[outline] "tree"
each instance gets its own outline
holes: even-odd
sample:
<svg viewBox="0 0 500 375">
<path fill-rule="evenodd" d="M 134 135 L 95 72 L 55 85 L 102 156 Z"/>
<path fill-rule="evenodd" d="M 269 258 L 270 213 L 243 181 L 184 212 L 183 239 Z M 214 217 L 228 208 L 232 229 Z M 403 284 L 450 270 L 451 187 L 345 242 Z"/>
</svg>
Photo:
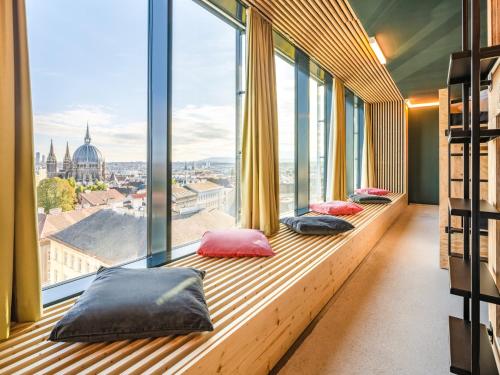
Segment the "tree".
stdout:
<svg viewBox="0 0 500 375">
<path fill-rule="evenodd" d="M 104 191 L 108 189 L 108 185 L 105 182 L 101 181 L 96 181 L 94 184 L 90 185 L 85 185 L 77 184 L 75 190 L 78 195 L 87 191 Z"/>
<path fill-rule="evenodd" d="M 96 184 L 95 182 L 93 191 L 94 190 L 104 191 L 108 189 L 108 185 L 102 181 L 96 181 Z"/>
<path fill-rule="evenodd" d="M 76 202 L 76 195 L 75 188 L 71 185 L 70 181 L 56 177 L 55 177 L 42 180 L 38 186 L 37 191 L 38 207 L 43 207 L 45 212 L 47 213 L 54 208 L 60 208 L 64 211 L 73 210 Z"/>
</svg>

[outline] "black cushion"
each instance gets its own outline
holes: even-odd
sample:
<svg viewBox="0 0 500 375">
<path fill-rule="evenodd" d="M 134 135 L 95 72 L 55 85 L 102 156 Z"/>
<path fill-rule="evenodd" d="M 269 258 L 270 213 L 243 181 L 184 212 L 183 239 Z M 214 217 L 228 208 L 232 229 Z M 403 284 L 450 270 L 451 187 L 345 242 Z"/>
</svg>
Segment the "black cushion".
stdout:
<svg viewBox="0 0 500 375">
<path fill-rule="evenodd" d="M 350 200 L 356 203 L 375 204 L 380 204 L 391 203 L 392 201 L 391 199 L 385 196 L 374 195 L 368 194 L 353 194 L 349 195 Z"/>
<path fill-rule="evenodd" d="M 144 338 L 213 330 L 203 291 L 204 271 L 188 268 L 171 268 L 129 269 L 117 267 L 113 268 L 102 268 L 98 271 L 96 279 L 52 330 L 49 339 L 53 341 L 78 342 L 94 342 Z"/>
<path fill-rule="evenodd" d="M 288 217 L 283 218 L 279 220 L 289 228 L 300 234 L 321 235 L 334 235 L 348 231 L 354 228 L 354 226 L 348 222 L 335 216 L 327 215 L 322 216 L 310 216 Z"/>
</svg>

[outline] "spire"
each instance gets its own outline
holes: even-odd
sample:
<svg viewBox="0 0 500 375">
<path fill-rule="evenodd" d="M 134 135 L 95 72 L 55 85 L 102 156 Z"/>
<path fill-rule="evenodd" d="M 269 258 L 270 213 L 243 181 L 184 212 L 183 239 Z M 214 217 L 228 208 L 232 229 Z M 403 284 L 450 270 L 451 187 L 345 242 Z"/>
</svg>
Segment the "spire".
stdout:
<svg viewBox="0 0 500 375">
<path fill-rule="evenodd" d="M 67 141 L 65 156 L 64 158 L 66 159 L 70 159 L 71 157 L 70 158 L 69 145 Z"/>
<path fill-rule="evenodd" d="M 85 144 L 89 144 L 91 141 L 90 132 L 89 134 L 89 129 L 88 120 L 87 122 L 86 135 L 84 141 L 85 139 Z"/>
<path fill-rule="evenodd" d="M 52 157 L 50 156 L 55 156 L 53 144 L 53 140 L 51 138 L 51 140 L 49 155 L 47 156 Z"/>
</svg>

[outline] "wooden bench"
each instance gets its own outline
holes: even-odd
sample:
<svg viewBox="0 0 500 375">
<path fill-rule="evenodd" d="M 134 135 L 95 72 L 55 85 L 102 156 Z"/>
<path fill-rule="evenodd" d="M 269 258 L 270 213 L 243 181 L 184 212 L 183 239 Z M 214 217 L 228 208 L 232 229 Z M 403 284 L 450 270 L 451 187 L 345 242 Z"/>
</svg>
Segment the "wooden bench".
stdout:
<svg viewBox="0 0 500 375">
<path fill-rule="evenodd" d="M 73 303 L 73 299 L 45 309 L 43 319 L 35 323 L 16 324 L 13 328 L 11 337 L 0 344 L 0 374 L 54 374 L 123 374 L 191 373 L 196 374 L 265 374 L 272 368 L 362 261 L 392 223 L 407 205 L 406 195 L 392 194 L 393 203 L 389 205 L 366 205 L 363 212 L 347 218 L 357 228 L 346 234 L 335 236 L 304 236 L 296 234 L 284 227 L 269 240 L 277 255 L 271 258 L 211 259 L 194 255 L 168 265 L 172 267 L 188 266 L 206 270 L 205 291 L 215 330 L 207 333 L 108 343 L 55 343 L 47 341 L 49 331 Z"/>
</svg>

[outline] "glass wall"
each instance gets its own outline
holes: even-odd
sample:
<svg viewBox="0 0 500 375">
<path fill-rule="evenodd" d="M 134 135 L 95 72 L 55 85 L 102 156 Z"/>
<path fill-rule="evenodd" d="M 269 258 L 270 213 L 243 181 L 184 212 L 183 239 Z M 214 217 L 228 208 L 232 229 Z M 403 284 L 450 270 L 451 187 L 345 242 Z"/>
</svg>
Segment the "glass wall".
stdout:
<svg viewBox="0 0 500 375">
<path fill-rule="evenodd" d="M 171 0 L 172 13 L 168 1 L 128 0 L 76 0 L 71 3 L 71 14 L 65 1 L 55 0 L 49 3 L 27 0 L 34 119 L 36 176 L 43 286 L 49 286 L 78 277 L 77 285 L 84 287 L 92 279 L 79 277 L 94 273 L 99 267 L 133 263 L 128 266 L 154 266 L 194 251 L 198 241 L 207 230 L 230 228 L 238 225 L 240 200 L 241 131 L 245 90 L 245 16 L 244 7 L 235 0 L 212 0 L 210 4 L 195 0 Z M 289 215 L 307 210 L 307 202 L 325 200 L 326 112 L 331 105 L 331 77 L 279 34 L 275 33 L 279 147 L 280 215 Z M 49 293 L 59 298 L 53 287 Z M 171 30 L 171 38 L 164 37 Z"/>
<path fill-rule="evenodd" d="M 278 116 L 279 140 L 279 168 L 280 190 L 280 215 L 293 215 L 295 207 L 295 185 L 296 181 L 295 162 L 295 68 L 292 61 L 280 53 L 276 53 L 275 57 Z"/>
<path fill-rule="evenodd" d="M 173 249 L 198 241 L 207 230 L 233 228 L 237 222 L 239 158 L 239 146 L 238 137 L 241 120 L 240 76 L 242 67 L 241 44 L 242 38 L 236 26 L 192 0 L 173 0 L 172 39 L 172 200 L 171 215 L 172 219 L 171 242 Z"/>
<path fill-rule="evenodd" d="M 326 184 L 325 180 L 326 148 L 326 139 L 325 135 L 326 127 L 325 116 L 326 118 L 325 105 L 325 83 L 320 76 L 313 73 L 313 69 L 311 69 L 311 75 L 309 79 L 309 108 L 310 112 L 309 119 L 309 191 L 311 203 L 322 202 L 325 200 L 325 188 Z"/>
<path fill-rule="evenodd" d="M 148 0 L 73 0 L 70 5 L 64 0 L 43 1 L 26 0 L 27 11 L 34 124 L 35 171 L 38 208 L 40 253 L 43 287 L 94 272 L 101 266 L 117 265 L 145 256 L 147 251 L 147 142 Z"/>
</svg>

